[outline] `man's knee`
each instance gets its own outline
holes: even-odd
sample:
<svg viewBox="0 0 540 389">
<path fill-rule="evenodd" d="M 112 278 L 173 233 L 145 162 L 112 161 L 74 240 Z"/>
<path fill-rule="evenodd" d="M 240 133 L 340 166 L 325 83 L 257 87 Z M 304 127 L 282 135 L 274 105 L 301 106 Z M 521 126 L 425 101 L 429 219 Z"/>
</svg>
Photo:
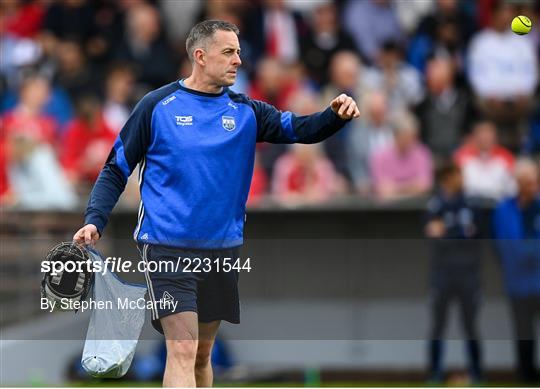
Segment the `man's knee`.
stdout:
<svg viewBox="0 0 540 389">
<path fill-rule="evenodd" d="M 167 356 L 181 362 L 184 365 L 194 365 L 197 353 L 197 341 L 191 340 L 167 340 Z"/>
<path fill-rule="evenodd" d="M 196 368 L 202 368 L 206 366 L 210 363 L 211 354 L 213 342 L 204 341 L 200 341 L 198 347 L 195 364 Z"/>
</svg>

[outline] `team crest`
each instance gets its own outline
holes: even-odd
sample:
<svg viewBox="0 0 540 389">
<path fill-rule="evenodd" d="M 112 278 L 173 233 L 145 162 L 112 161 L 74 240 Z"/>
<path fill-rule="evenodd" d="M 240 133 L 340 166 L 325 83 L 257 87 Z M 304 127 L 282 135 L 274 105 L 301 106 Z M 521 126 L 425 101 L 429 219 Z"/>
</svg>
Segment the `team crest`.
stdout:
<svg viewBox="0 0 540 389">
<path fill-rule="evenodd" d="M 222 124 L 223 128 L 227 131 L 232 131 L 236 129 L 235 121 L 234 117 L 228 116 L 222 116 Z"/>
</svg>

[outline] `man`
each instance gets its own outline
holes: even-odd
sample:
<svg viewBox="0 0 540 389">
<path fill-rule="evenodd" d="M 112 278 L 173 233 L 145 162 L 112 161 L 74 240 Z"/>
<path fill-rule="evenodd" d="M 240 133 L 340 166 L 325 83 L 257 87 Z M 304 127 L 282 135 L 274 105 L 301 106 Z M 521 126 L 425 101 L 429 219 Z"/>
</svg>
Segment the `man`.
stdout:
<svg viewBox="0 0 540 389">
<path fill-rule="evenodd" d="M 148 262 L 186 258 L 238 258 L 237 249 L 242 243 L 246 201 L 251 180 L 256 142 L 287 143 L 316 143 L 338 131 L 349 120 L 360 115 L 354 100 L 346 95 L 337 96 L 324 112 L 306 116 L 297 116 L 289 112 L 281 112 L 267 104 L 230 91 L 227 87 L 233 85 L 241 62 L 237 26 L 223 21 L 204 21 L 193 27 L 186 41 L 186 48 L 193 66 L 193 72 L 187 79 L 174 82 L 146 95 L 136 107 L 120 134 L 91 194 L 83 227 L 74 236 L 75 241 L 87 244 L 95 243 L 101 236 L 109 215 L 135 166 L 140 165 L 141 206 L 134 237 L 137 241 L 144 261 Z M 145 273 L 151 301 L 170 299 L 179 303 L 176 309 L 153 309 L 153 325 L 166 335 L 167 359 L 163 382 L 164 386 L 186 387 L 193 386 L 212 386 L 210 355 L 220 320 L 239 323 L 238 272 L 212 272 L 190 273 L 182 271 L 170 273 L 161 272 Z"/>
<path fill-rule="evenodd" d="M 464 178 L 464 186 L 466 194 L 471 197 L 485 199 L 499 200 L 502 198 L 515 193 L 515 186 L 512 176 L 512 172 L 514 161 L 514 156 L 510 151 L 499 144 L 495 125 L 492 121 L 486 120 L 479 120 L 472 125 L 472 135 L 469 140 L 456 150 L 454 157 L 456 162 L 462 169 Z"/>
<path fill-rule="evenodd" d="M 390 122 L 394 132 L 394 142 L 372 154 L 370 158 L 370 165 L 374 191 L 378 199 L 386 201 L 391 201 L 421 196 L 425 194 L 431 189 L 433 184 L 432 169 L 433 164 L 431 152 L 418 140 L 418 124 L 413 115 L 405 111 L 396 113 Z"/>
<path fill-rule="evenodd" d="M 474 239 L 478 237 L 479 223 L 478 212 L 469 204 L 463 192 L 463 178 L 459 167 L 453 164 L 445 164 L 438 170 L 438 190 L 428 203 L 425 232 L 426 237 L 431 239 L 431 304 L 432 326 L 429 346 L 430 380 L 439 383 L 443 382 L 443 337 L 448 318 L 448 310 L 454 299 L 459 305 L 465 337 L 470 379 L 474 383 L 478 383 L 482 377 L 480 347 L 478 339 L 477 321 L 480 296 L 480 260 L 481 254 L 479 244 Z"/>
<path fill-rule="evenodd" d="M 449 58 L 438 58 L 430 60 L 427 64 L 426 79 L 427 94 L 424 99 L 415 109 L 421 124 L 421 137 L 440 162 L 448 159 L 471 125 L 470 119 L 474 117 L 473 107 L 465 91 L 458 86 L 454 64 Z"/>
<path fill-rule="evenodd" d="M 501 201 L 494 212 L 493 222 L 495 242 L 501 261 L 507 290 L 510 298 L 513 316 L 518 369 L 521 380 L 530 384 L 539 382 L 540 378 L 538 368 L 535 364 L 535 321 L 540 320 L 540 198 L 539 171 L 537 166 L 532 160 L 525 159 L 517 161 L 515 169 L 515 175 L 518 186 L 518 196 Z"/>
<path fill-rule="evenodd" d="M 538 63 L 534 40 L 529 36 L 519 36 L 510 30 L 512 18 L 517 15 L 515 7 L 511 2 L 502 0 L 495 0 L 490 26 L 477 32 L 473 37 L 468 47 L 466 69 L 469 82 L 481 113 L 496 123 L 501 144 L 515 152 L 520 148 L 524 129 L 528 127 L 523 119 L 528 117 L 534 99 L 534 95 L 538 81 Z"/>
</svg>

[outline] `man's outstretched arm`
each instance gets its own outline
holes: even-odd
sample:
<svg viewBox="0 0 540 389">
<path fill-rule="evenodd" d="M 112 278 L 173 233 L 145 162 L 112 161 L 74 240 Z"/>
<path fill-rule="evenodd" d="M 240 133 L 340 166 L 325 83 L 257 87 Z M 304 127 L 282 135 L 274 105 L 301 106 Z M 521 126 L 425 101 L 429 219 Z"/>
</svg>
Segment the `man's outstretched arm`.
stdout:
<svg viewBox="0 0 540 389">
<path fill-rule="evenodd" d="M 251 100 L 252 105 L 257 119 L 258 131 L 257 142 L 282 143 L 317 143 L 331 136 L 344 126 L 349 120 L 360 117 L 360 113 L 356 103 L 351 97 L 344 94 L 343 93 L 330 102 L 329 106 L 326 110 L 311 115 L 301 116 L 297 116 L 293 113 L 289 112 L 281 112 L 274 107 L 266 103 L 255 100 Z"/>
</svg>

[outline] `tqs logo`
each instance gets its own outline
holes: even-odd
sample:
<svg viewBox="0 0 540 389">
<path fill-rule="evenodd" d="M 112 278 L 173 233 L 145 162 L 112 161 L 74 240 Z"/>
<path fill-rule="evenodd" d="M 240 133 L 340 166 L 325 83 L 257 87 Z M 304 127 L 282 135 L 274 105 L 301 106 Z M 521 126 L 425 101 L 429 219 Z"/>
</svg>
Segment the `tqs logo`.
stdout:
<svg viewBox="0 0 540 389">
<path fill-rule="evenodd" d="M 177 126 L 191 126 L 193 123 L 193 118 L 190 114 L 190 116 L 175 116 Z"/>
</svg>

